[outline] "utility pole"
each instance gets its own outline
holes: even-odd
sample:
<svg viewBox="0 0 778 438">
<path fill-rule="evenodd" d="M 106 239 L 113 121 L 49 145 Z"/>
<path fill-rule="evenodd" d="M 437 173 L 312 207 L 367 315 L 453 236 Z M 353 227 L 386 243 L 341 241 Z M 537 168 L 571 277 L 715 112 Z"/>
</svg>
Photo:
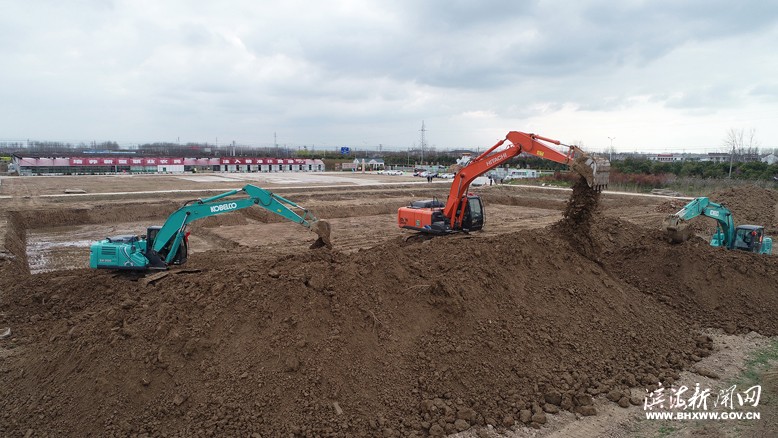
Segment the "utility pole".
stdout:
<svg viewBox="0 0 778 438">
<path fill-rule="evenodd" d="M 613 145 L 613 140 L 616 138 L 614 137 L 608 137 L 610 140 L 609 158 L 609 161 L 612 161 Z"/>
<path fill-rule="evenodd" d="M 730 160 L 729 173 L 728 178 L 732 179 L 731 178 L 732 171 L 733 165 L 733 159 L 735 152 L 735 145 L 736 141 L 733 141 L 733 145 L 731 154 L 730 155 Z"/>
<path fill-rule="evenodd" d="M 275 131 L 274 133 L 274 146 L 276 150 L 276 158 L 280 157 L 279 156 L 279 153 L 277 141 L 277 136 Z"/>
<path fill-rule="evenodd" d="M 421 134 L 421 162 L 423 166 L 424 160 L 424 156 L 423 158 L 425 143 L 425 132 L 426 134 L 425 124 L 423 120 L 422 122 L 422 126 L 420 130 Z"/>
</svg>

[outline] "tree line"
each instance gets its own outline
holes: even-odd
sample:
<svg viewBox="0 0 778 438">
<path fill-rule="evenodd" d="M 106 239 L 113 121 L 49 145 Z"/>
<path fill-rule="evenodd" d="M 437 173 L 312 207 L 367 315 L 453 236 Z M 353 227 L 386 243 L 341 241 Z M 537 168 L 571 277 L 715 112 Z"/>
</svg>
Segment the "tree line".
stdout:
<svg viewBox="0 0 778 438">
<path fill-rule="evenodd" d="M 653 161 L 643 158 L 627 158 L 623 160 L 610 162 L 612 170 L 626 174 L 663 175 L 673 175 L 681 177 L 712 178 L 726 178 L 730 176 L 730 162 L 686 161 L 664 162 Z M 732 162 L 731 167 L 731 177 L 738 179 L 761 180 L 771 180 L 778 175 L 778 164 L 771 165 L 760 161 L 751 161 L 749 162 Z"/>
</svg>

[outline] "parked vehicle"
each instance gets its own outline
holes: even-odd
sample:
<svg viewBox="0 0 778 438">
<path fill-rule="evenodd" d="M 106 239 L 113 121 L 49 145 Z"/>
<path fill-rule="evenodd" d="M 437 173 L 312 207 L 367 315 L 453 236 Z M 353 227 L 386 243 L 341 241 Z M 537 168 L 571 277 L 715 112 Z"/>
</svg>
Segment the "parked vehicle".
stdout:
<svg viewBox="0 0 778 438">
<path fill-rule="evenodd" d="M 490 177 L 481 176 L 476 178 L 471 182 L 472 187 L 473 186 L 484 186 L 489 185 L 490 181 Z"/>
</svg>

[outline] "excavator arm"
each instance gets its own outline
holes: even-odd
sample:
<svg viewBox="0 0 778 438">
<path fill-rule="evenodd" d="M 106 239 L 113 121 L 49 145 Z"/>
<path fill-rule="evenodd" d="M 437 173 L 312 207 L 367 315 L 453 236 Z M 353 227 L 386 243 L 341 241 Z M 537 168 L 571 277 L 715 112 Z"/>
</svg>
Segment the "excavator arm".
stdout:
<svg viewBox="0 0 778 438">
<path fill-rule="evenodd" d="M 188 224 L 199 219 L 252 207 L 258 206 L 293 222 L 298 223 L 320 235 L 314 246 L 330 246 L 329 235 L 329 229 L 325 222 L 321 222 L 308 211 L 291 201 L 262 188 L 249 184 L 239 190 L 234 190 L 212 197 L 188 202 L 182 207 L 170 215 L 155 237 L 153 244 L 153 249 L 157 254 L 164 255 L 164 263 L 169 264 L 186 236 L 185 231 Z M 239 199 L 225 199 L 240 194 L 246 195 Z"/>
<path fill-rule="evenodd" d="M 443 212 L 455 229 L 460 227 L 466 210 L 467 199 L 466 195 L 470 185 L 476 178 L 497 167 L 524 152 L 559 163 L 570 165 L 571 169 L 585 178 L 589 186 L 598 191 L 608 185 L 610 164 L 607 160 L 594 159 L 576 146 L 564 145 L 559 141 L 533 134 L 515 131 L 511 131 L 501 140 L 471 161 L 456 174 L 452 183 L 447 203 Z M 562 153 L 545 143 L 564 146 L 568 148 L 567 153 Z M 495 152 L 499 148 L 507 142 L 509 144 L 505 149 Z"/>
<path fill-rule="evenodd" d="M 94 243 L 90 249 L 90 268 L 101 268 L 139 270 L 152 269 L 164 269 L 171 265 L 184 263 L 186 259 L 188 231 L 186 231 L 188 224 L 199 219 L 257 206 L 301 225 L 318 234 L 318 238 L 311 247 L 316 248 L 323 246 L 331 247 L 329 223 L 319 220 L 307 210 L 291 201 L 264 189 L 251 185 L 247 185 L 241 189 L 229 191 L 209 198 L 190 201 L 170 215 L 162 226 L 149 227 L 145 238 L 132 235 L 117 236 Z"/>
<path fill-rule="evenodd" d="M 689 227 L 688 221 L 699 216 L 704 216 L 716 220 L 717 224 L 717 231 L 710 245 L 717 246 L 724 246 L 731 249 L 734 245 L 735 231 L 735 226 L 733 217 L 731 211 L 722 205 L 712 202 L 706 197 L 698 197 L 687 204 L 680 210 L 677 213 L 669 215 L 664 221 L 663 226 L 667 234 L 671 241 L 679 243 L 689 239 L 691 233 Z"/>
<path fill-rule="evenodd" d="M 700 215 L 714 219 L 717 223 L 717 229 L 710 241 L 710 245 L 716 247 L 722 247 L 762 254 L 772 254 L 772 238 L 765 236 L 764 226 L 758 225 L 750 225 L 742 224 L 736 227 L 731 211 L 722 205 L 712 202 L 707 197 L 700 197 L 691 201 L 676 213 L 668 216 L 663 222 L 663 226 L 671 242 L 678 243 L 688 240 L 691 234 L 688 221 Z"/>
</svg>

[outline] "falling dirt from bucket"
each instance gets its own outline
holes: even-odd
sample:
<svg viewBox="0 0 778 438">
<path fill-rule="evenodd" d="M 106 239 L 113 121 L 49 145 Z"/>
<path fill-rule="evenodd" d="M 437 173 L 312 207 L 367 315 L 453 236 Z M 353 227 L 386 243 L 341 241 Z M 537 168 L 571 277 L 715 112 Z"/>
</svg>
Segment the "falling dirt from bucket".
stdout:
<svg viewBox="0 0 778 438">
<path fill-rule="evenodd" d="M 315 242 L 309 248 L 314 249 L 323 247 L 332 248 L 332 245 L 330 237 L 331 233 L 331 228 L 329 222 L 323 220 L 319 220 L 311 224 L 311 230 L 319 236 Z"/>
</svg>

